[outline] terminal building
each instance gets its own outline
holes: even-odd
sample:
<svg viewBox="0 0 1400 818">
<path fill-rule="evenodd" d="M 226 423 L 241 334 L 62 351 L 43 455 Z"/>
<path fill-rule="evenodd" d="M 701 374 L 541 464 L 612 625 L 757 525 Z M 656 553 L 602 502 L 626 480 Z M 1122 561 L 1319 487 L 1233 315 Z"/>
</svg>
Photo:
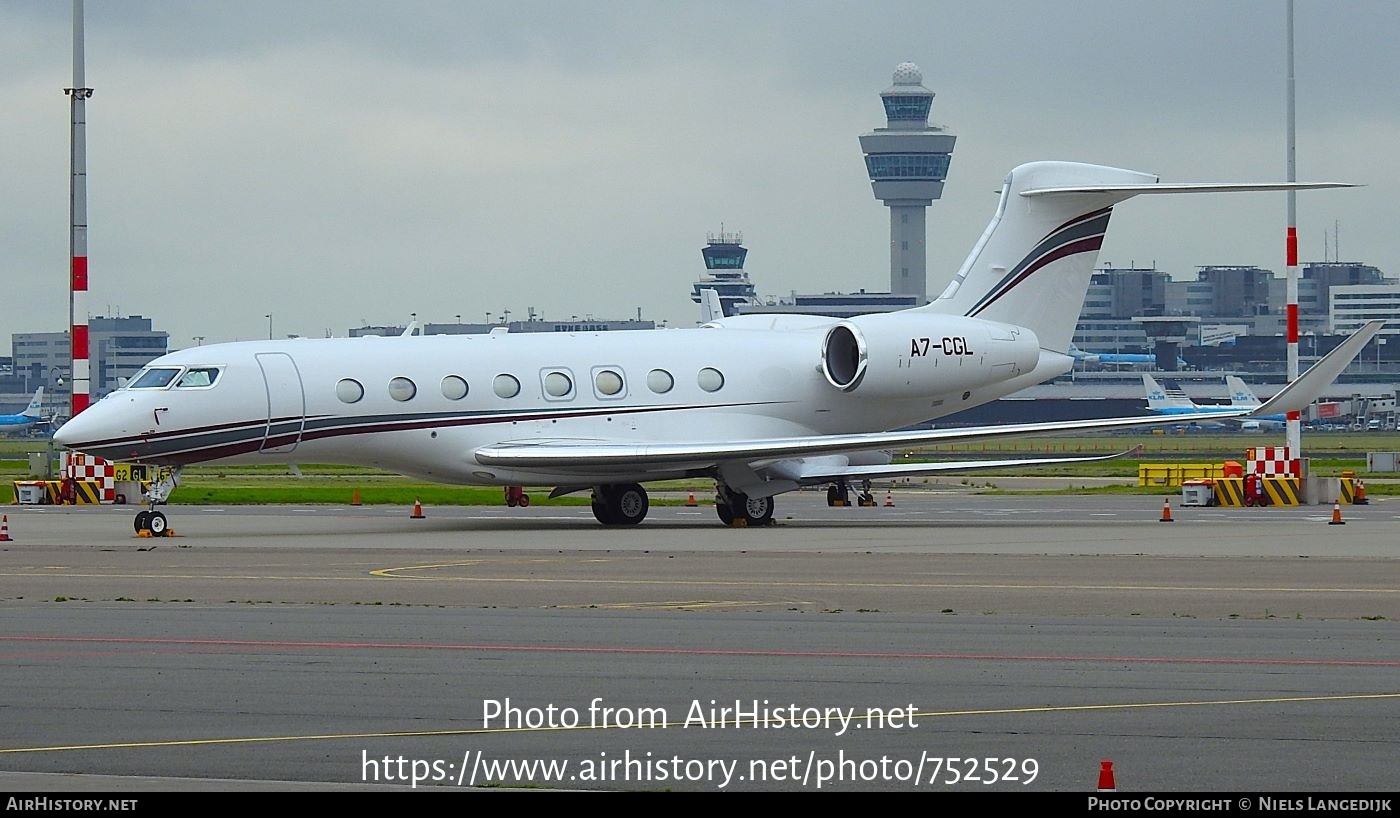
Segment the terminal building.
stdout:
<svg viewBox="0 0 1400 818">
<path fill-rule="evenodd" d="M 527 311 L 527 320 L 509 321 L 509 311 L 503 312 L 501 321 L 438 323 L 426 323 L 421 326 L 419 332 L 424 335 L 486 334 L 493 332 L 528 333 L 565 333 L 644 330 L 658 328 L 654 321 L 641 319 L 639 311 L 637 319 L 602 319 L 591 316 L 571 316 L 566 319 L 546 319 L 538 315 L 532 306 Z M 348 337 L 381 336 L 401 336 L 408 330 L 408 325 L 371 325 L 348 329 Z"/>
<path fill-rule="evenodd" d="M 169 333 L 154 329 L 150 318 L 133 315 L 125 317 L 91 317 L 88 322 L 91 363 L 91 385 L 93 398 L 97 399 L 118 388 L 150 361 L 168 352 Z M 71 345 L 69 333 L 65 332 L 13 333 L 11 363 L 8 374 L 0 377 L 0 395 L 23 396 L 25 402 L 40 385 L 46 388 L 46 405 L 51 401 L 55 411 L 66 417 L 71 401 Z"/>
</svg>

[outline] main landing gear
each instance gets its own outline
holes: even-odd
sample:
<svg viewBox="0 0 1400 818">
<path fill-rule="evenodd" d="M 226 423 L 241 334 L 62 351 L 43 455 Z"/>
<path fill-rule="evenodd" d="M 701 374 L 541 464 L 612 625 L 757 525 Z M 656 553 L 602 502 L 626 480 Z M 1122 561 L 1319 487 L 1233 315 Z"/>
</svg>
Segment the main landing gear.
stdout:
<svg viewBox="0 0 1400 818">
<path fill-rule="evenodd" d="M 745 494 L 733 491 L 723 484 L 717 484 L 716 511 L 721 521 L 728 526 L 740 526 L 757 527 L 771 525 L 775 506 L 774 497 L 752 498 Z"/>
<path fill-rule="evenodd" d="M 155 510 L 156 505 L 166 503 L 170 494 L 178 484 L 181 468 L 177 467 L 160 472 L 159 480 L 144 493 L 149 508 L 137 513 L 134 520 L 134 528 L 137 536 L 161 537 L 170 536 L 173 532 L 168 526 L 167 518 L 163 513 Z"/>
<path fill-rule="evenodd" d="M 649 509 L 649 499 L 644 487 L 634 483 L 627 484 L 614 484 L 595 486 L 592 496 L 592 510 L 596 519 L 604 525 L 636 525 L 646 517 Z"/>
<path fill-rule="evenodd" d="M 649 508 L 648 494 L 643 487 L 635 483 L 596 485 L 592 493 L 592 511 L 597 521 L 607 526 L 627 526 L 639 524 L 647 515 Z M 775 506 L 773 497 L 752 498 L 742 493 L 733 491 L 722 483 L 717 485 L 716 510 L 721 521 L 727 525 L 760 527 L 771 525 Z"/>
<path fill-rule="evenodd" d="M 827 504 L 831 507 L 842 507 L 851 505 L 850 496 L 850 485 L 844 480 L 833 483 L 827 488 Z M 876 500 L 870 490 L 870 481 L 866 480 L 862 482 L 862 489 L 857 498 L 857 504 L 861 507 L 873 507 L 877 505 Z"/>
</svg>

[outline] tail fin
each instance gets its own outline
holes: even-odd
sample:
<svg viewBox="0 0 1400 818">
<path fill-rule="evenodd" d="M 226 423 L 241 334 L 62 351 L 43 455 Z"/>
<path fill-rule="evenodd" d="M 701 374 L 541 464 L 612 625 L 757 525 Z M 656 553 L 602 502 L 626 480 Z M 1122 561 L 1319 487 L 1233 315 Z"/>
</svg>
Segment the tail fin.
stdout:
<svg viewBox="0 0 1400 818">
<path fill-rule="evenodd" d="M 1147 408 L 1152 411 L 1162 411 L 1174 409 L 1194 410 L 1197 408 L 1194 402 L 1177 389 L 1169 393 L 1152 376 L 1145 374 L 1142 377 L 1147 400 Z"/>
<path fill-rule="evenodd" d="M 1332 183 L 1239 184 L 1235 183 L 1159 184 L 1156 175 L 1124 169 L 1067 162 L 1033 162 L 1016 167 L 1006 178 L 996 214 L 945 291 L 924 309 L 1023 326 L 1035 332 L 1044 350 L 1067 353 L 1114 205 L 1138 194 L 1280 190 L 1345 186 Z"/>
<path fill-rule="evenodd" d="M 700 291 L 701 300 L 700 305 L 700 320 L 702 324 L 718 320 L 725 317 L 717 289 L 711 288 L 705 288 Z"/>
<path fill-rule="evenodd" d="M 26 417 L 42 418 L 42 408 L 44 387 L 40 386 L 37 390 L 26 408 L 21 414 Z"/>
<path fill-rule="evenodd" d="M 1247 407 L 1258 406 L 1261 402 L 1248 386 L 1238 376 L 1225 376 L 1226 384 L 1230 394 L 1231 405 Z"/>
</svg>

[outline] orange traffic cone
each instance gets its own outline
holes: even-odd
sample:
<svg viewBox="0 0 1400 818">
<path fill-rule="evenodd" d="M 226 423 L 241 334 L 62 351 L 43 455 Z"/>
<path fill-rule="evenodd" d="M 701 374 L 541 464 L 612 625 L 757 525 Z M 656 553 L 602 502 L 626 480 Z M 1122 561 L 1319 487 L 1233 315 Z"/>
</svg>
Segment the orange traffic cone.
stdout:
<svg viewBox="0 0 1400 818">
<path fill-rule="evenodd" d="M 8 520 L 7 515 L 0 515 L 0 542 L 9 542 L 13 540 L 8 533 Z"/>
<path fill-rule="evenodd" d="M 1164 503 L 1162 511 L 1162 515 L 1158 522 L 1174 522 L 1169 499 L 1164 499 Z"/>
<path fill-rule="evenodd" d="M 894 503 L 892 497 L 892 491 L 888 491 L 886 500 L 884 503 L 884 507 L 894 507 Z"/>
<path fill-rule="evenodd" d="M 1356 481 L 1355 496 L 1354 494 L 1353 504 L 1358 505 L 1367 505 L 1369 502 L 1366 496 L 1364 481 L 1359 479 Z"/>
<path fill-rule="evenodd" d="M 411 518 L 412 519 L 421 519 L 425 518 L 421 503 L 416 497 Z"/>
<path fill-rule="evenodd" d="M 695 507 L 698 505 L 695 496 L 693 492 L 688 493 L 688 499 L 686 503 L 686 507 Z"/>
<path fill-rule="evenodd" d="M 1344 525 L 1346 521 L 1342 520 L 1342 516 L 1339 502 L 1334 502 L 1334 507 L 1329 525 Z"/>
<path fill-rule="evenodd" d="M 355 488 L 353 492 L 352 497 L 351 506 L 361 506 L 362 504 L 359 493 L 358 488 Z"/>
<path fill-rule="evenodd" d="M 1097 788 L 1099 792 L 1116 792 L 1116 787 L 1113 769 L 1113 762 L 1110 760 L 1102 760 L 1100 769 Z"/>
</svg>

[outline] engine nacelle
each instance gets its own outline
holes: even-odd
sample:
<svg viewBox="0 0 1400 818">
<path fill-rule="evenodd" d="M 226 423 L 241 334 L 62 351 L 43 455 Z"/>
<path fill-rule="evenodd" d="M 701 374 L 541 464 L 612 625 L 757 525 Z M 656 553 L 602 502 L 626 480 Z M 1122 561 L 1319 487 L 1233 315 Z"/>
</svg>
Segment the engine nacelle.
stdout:
<svg viewBox="0 0 1400 818">
<path fill-rule="evenodd" d="M 822 372 L 832 387 L 870 397 L 913 398 L 959 392 L 998 383 L 1031 371 L 1040 359 L 1040 346 L 1036 335 L 1027 328 L 963 317 L 915 311 L 867 315 L 840 322 L 826 333 L 822 351 Z"/>
</svg>

